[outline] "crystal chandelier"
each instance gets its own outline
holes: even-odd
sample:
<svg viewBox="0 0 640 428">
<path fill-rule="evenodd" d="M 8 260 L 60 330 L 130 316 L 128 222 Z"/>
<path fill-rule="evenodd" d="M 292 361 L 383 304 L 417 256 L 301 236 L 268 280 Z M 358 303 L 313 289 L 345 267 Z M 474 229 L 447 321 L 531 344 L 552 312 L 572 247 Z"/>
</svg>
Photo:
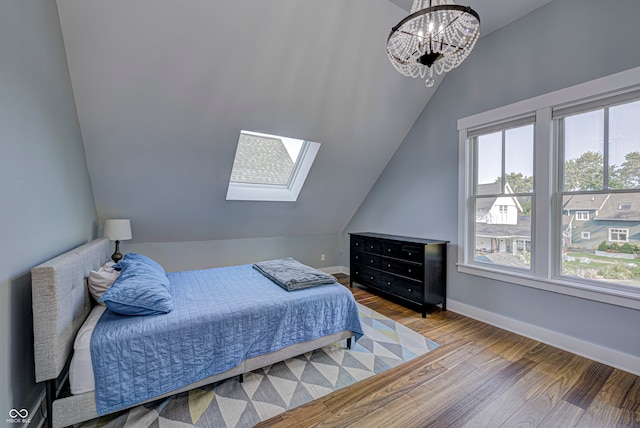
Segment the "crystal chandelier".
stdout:
<svg viewBox="0 0 640 428">
<path fill-rule="evenodd" d="M 453 0 L 414 0 L 410 15 L 405 18 L 394 27 L 389 35 L 387 43 L 387 52 L 391 62 L 397 70 L 405 76 L 426 78 L 425 83 L 427 87 L 433 86 L 435 82 L 433 75 L 434 70 L 439 74 L 445 73 L 458 66 L 470 53 L 479 37 L 480 23 L 479 15 L 471 8 L 453 4 Z"/>
</svg>

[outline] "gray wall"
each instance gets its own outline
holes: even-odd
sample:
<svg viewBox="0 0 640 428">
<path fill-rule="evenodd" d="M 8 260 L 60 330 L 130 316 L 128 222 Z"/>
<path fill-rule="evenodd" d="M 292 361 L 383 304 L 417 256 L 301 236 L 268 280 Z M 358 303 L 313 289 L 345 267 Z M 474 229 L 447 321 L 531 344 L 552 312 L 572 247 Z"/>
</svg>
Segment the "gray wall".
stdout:
<svg viewBox="0 0 640 428">
<path fill-rule="evenodd" d="M 457 69 L 448 74 L 345 231 L 371 231 L 450 240 L 448 293 L 453 300 L 540 327 L 636 356 L 640 355 L 640 312 L 633 310 L 459 273 L 455 269 L 457 253 L 458 194 L 458 146 L 457 119 L 617 72 L 640 66 L 640 26 L 636 25 L 640 12 L 640 3 L 636 0 L 617 0 L 610 2 L 595 0 L 556 0 L 512 24 L 480 40 L 471 56 Z M 348 265 L 348 241 L 346 233 L 343 241 L 342 264 Z"/>
<path fill-rule="evenodd" d="M 121 252 L 138 252 L 146 255 L 156 260 L 168 271 L 190 270 L 253 263 L 259 261 L 285 257 L 293 257 L 304 263 L 317 268 L 334 267 L 340 264 L 339 252 L 341 236 L 340 233 L 291 237 L 278 237 L 247 239 L 204 241 L 163 243 L 121 243 Z M 132 233 L 135 238 L 135 224 L 132 222 Z M 325 254 L 325 261 L 321 260 L 321 254 Z"/>
<path fill-rule="evenodd" d="M 93 238 L 96 219 L 95 209 L 61 35 L 55 0 L 3 0 L 0 5 L 0 180 L 3 184 L 0 188 L 0 235 L 2 243 L 0 255 L 0 424 L 4 423 L 10 408 L 31 408 L 43 390 L 42 385 L 36 385 L 34 380 L 30 268 L 64 251 Z"/>
</svg>

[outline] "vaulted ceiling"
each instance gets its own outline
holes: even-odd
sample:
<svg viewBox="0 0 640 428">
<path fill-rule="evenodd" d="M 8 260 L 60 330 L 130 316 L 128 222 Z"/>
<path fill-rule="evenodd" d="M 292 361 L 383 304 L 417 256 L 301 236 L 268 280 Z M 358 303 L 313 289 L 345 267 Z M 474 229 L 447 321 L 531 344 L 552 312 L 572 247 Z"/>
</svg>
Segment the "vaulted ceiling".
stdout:
<svg viewBox="0 0 640 428">
<path fill-rule="evenodd" d="M 389 29 L 407 14 L 411 0 L 335 0 L 315 1 L 293 0 L 183 0 L 57 0 L 58 8 L 75 99 L 99 221 L 109 218 L 131 218 L 137 242 L 180 241 L 336 233 L 342 231 L 434 92 L 418 80 L 403 77 L 394 70 L 386 57 L 385 44 Z M 240 129 L 318 141 L 322 145 L 297 202 L 261 202 L 229 201 L 225 198 Z M 510 12 L 491 26 L 497 28 L 550 0 L 475 0 L 471 6 L 478 9 L 484 24 L 496 13 Z"/>
</svg>

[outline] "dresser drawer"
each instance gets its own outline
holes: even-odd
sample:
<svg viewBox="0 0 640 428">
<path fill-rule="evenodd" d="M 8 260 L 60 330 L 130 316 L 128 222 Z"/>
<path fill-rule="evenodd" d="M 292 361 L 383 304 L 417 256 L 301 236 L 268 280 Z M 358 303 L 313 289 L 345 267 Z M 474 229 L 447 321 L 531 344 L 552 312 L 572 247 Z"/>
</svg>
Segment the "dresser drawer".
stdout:
<svg viewBox="0 0 640 428">
<path fill-rule="evenodd" d="M 353 267 L 353 271 L 351 274 L 354 280 L 364 285 L 368 285 L 377 286 L 381 281 L 382 275 L 379 271 L 362 266 L 357 265 Z"/>
<path fill-rule="evenodd" d="M 388 241 L 382 243 L 382 254 L 386 256 L 406 260 L 417 262 L 423 262 L 423 251 L 424 247 L 419 245 L 409 243 L 393 242 Z"/>
<path fill-rule="evenodd" d="M 381 261 L 381 257 L 377 255 L 367 253 L 357 252 L 353 252 L 352 255 L 352 264 L 358 264 L 362 266 L 365 266 L 373 268 L 379 268 Z"/>
<path fill-rule="evenodd" d="M 365 239 L 365 246 L 364 250 L 368 252 L 373 253 L 380 254 L 382 249 L 381 241 L 377 240 L 369 239 Z"/>
<path fill-rule="evenodd" d="M 352 250 L 359 251 L 364 251 L 365 247 L 365 242 L 364 238 L 359 237 L 355 236 L 351 236 L 351 246 Z"/>
<path fill-rule="evenodd" d="M 381 260 L 380 269 L 396 274 L 411 278 L 418 280 L 422 280 L 424 274 L 422 265 L 416 263 L 406 262 L 399 260 L 392 259 L 384 257 Z"/>
<path fill-rule="evenodd" d="M 394 294 L 398 296 L 418 303 L 422 302 L 423 297 L 422 294 L 422 284 L 418 282 L 414 282 L 410 280 L 407 280 L 389 275 L 383 275 L 382 282 L 384 284 L 384 288 L 389 290 Z"/>
</svg>

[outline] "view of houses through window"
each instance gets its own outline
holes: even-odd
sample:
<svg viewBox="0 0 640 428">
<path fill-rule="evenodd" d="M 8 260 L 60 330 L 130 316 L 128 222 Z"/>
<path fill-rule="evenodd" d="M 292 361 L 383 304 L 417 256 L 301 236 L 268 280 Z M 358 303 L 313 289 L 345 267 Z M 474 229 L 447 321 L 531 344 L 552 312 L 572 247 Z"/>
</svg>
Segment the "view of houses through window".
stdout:
<svg viewBox="0 0 640 428">
<path fill-rule="evenodd" d="M 562 275 L 640 285 L 640 172 L 640 100 L 577 114 L 558 119 L 560 146 L 564 154 L 563 170 L 562 213 Z"/>
<path fill-rule="evenodd" d="M 532 217 L 534 136 L 532 123 L 524 126 L 493 132 L 475 137 L 474 148 L 476 168 L 475 185 L 475 261 L 508 266 L 516 268 L 531 269 L 531 250 L 532 242 L 531 233 Z"/>
</svg>

